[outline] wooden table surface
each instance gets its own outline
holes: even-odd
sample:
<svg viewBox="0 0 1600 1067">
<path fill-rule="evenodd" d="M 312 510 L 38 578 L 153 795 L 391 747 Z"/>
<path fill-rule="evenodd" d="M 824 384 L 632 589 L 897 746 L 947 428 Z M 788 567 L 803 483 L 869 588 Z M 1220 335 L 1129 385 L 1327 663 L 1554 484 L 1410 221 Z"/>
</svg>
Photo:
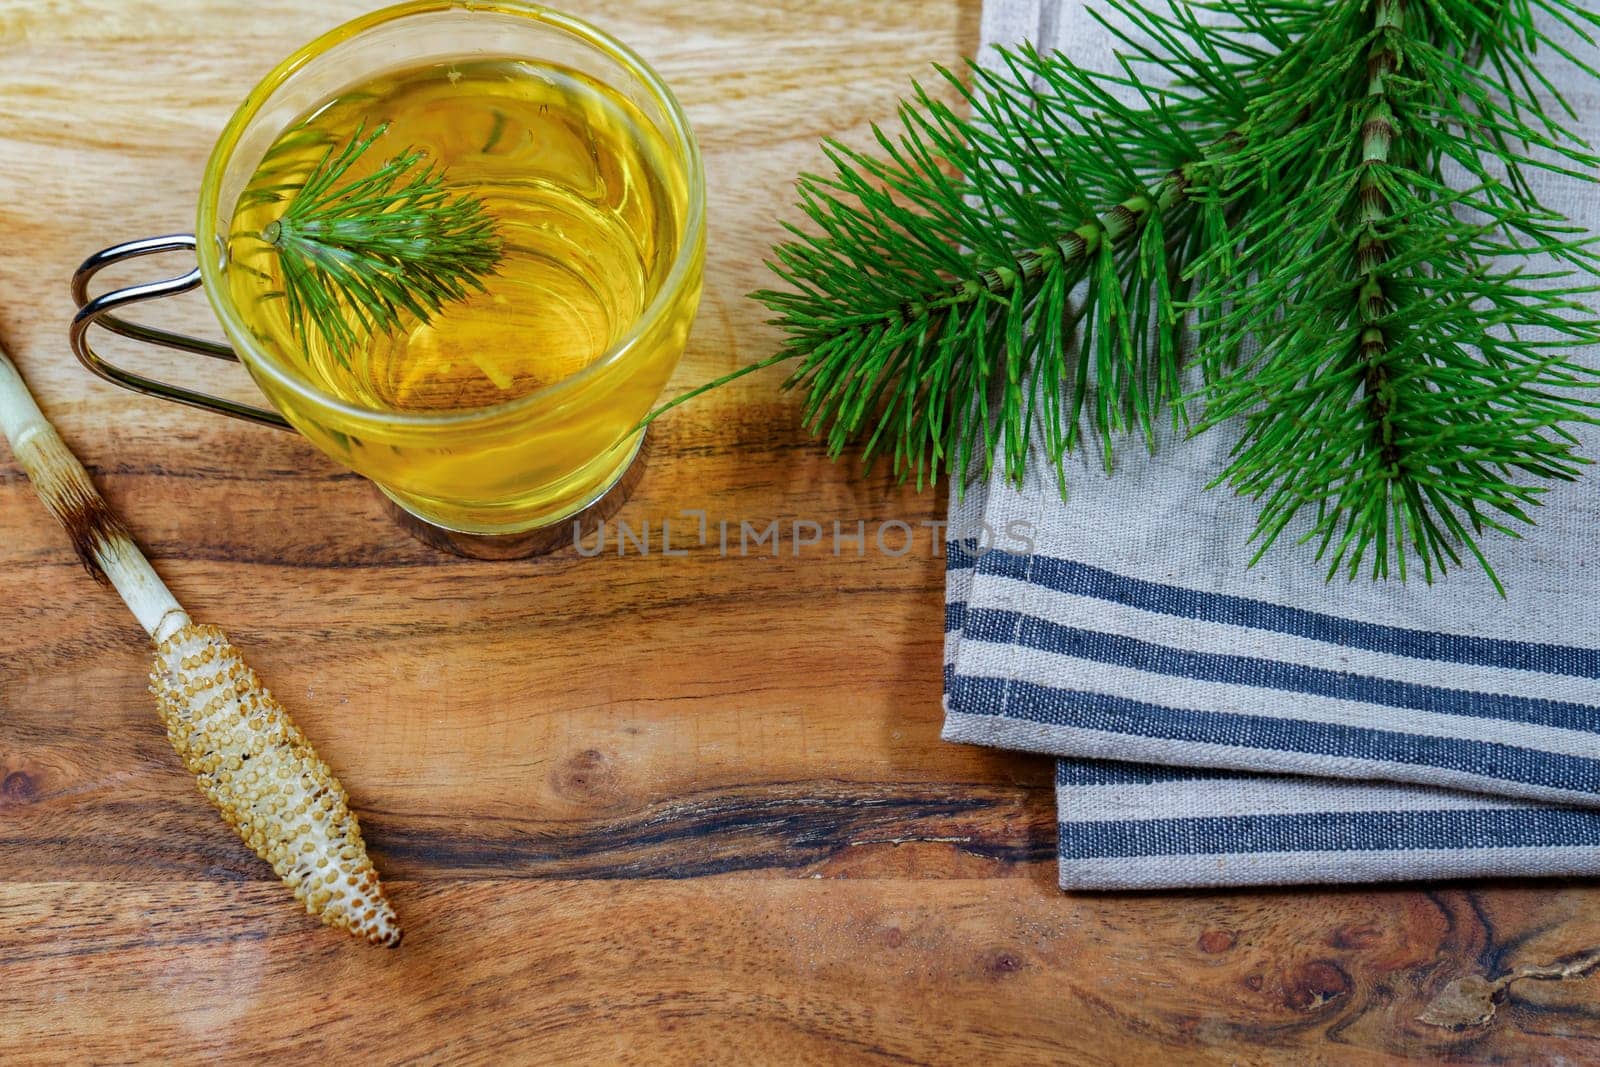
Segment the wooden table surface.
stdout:
<svg viewBox="0 0 1600 1067">
<path fill-rule="evenodd" d="M 0 331 L 50 414 L 194 614 L 227 627 L 347 785 L 408 934 L 399 951 L 370 950 L 314 923 L 201 801 L 163 737 L 144 686 L 150 651 L 118 600 L 85 577 L 8 456 L 0 473 L 0 1062 L 347 1056 L 368 1061 L 1143 1063 L 1387 1062 L 1404 1056 L 1464 1062 L 1600 1062 L 1596 978 L 1508 983 L 1492 1022 L 1456 1030 L 1417 1019 L 1451 981 L 1562 961 L 1600 942 L 1600 892 L 1572 883 L 1453 884 L 1364 890 L 1065 895 L 1056 890 L 1049 762 L 940 742 L 942 567 L 924 528 L 909 555 L 721 556 L 715 545 L 686 554 L 471 563 L 433 553 L 396 531 L 367 487 L 294 437 L 134 397 L 89 377 L 67 351 L 68 275 L 85 253 L 117 240 L 189 228 L 203 159 L 231 108 L 274 60 L 367 4 L 353 0 L 0 0 Z M 707 294 L 679 385 L 767 355 L 776 338 L 744 293 L 766 282 L 761 256 L 791 212 L 791 175 L 820 165 L 819 137 L 857 141 L 930 61 L 952 62 L 977 47 L 979 0 L 567 0 L 567 6 L 631 41 L 681 95 L 706 151 L 711 217 Z M 757 522 L 932 520 L 944 503 L 824 458 L 770 372 L 709 396 L 659 425 L 651 466 L 623 517 L 656 524 L 684 509 Z M 154 356 L 144 363 L 222 384 L 240 374 Z M 158 314 L 197 332 L 213 328 L 196 298 Z"/>
</svg>

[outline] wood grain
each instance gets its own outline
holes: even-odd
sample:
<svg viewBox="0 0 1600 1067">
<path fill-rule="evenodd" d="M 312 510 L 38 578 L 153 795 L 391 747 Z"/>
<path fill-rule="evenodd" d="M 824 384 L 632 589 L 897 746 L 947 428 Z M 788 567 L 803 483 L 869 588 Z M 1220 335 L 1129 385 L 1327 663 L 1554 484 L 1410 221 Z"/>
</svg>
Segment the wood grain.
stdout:
<svg viewBox="0 0 1600 1067">
<path fill-rule="evenodd" d="M 942 565 L 923 527 L 911 553 L 722 555 L 713 543 L 680 557 L 563 554 L 519 563 L 470 563 L 436 554 L 396 533 L 365 486 L 292 436 L 201 416 L 117 391 L 82 372 L 66 350 L 67 278 L 83 255 L 115 240 L 189 228 L 203 158 L 231 108 L 281 54 L 369 4 L 320 0 L 0 0 L 0 332 L 53 417 L 187 605 L 228 629 L 345 781 L 409 932 L 404 949 L 384 954 L 348 943 L 294 912 L 268 874 L 201 803 L 162 736 L 143 682 L 150 652 L 120 603 L 85 578 L 12 464 L 0 471 L 0 1048 L 5 1063 L 352 1057 L 386 1061 L 921 1062 L 1219 1063 L 1580 1062 L 1600 1060 L 1596 979 L 1513 982 L 1490 1024 L 1456 1031 L 1416 1021 L 1452 979 L 1575 957 L 1600 942 L 1600 900 L 1591 888 L 1551 884 L 1308 892 L 1066 896 L 1055 891 L 1049 763 L 939 742 Z M 691 384 L 769 353 L 776 338 L 742 294 L 766 282 L 760 260 L 790 211 L 792 174 L 820 166 L 819 137 L 863 141 L 913 77 L 976 47 L 978 0 L 789 0 L 780 3 L 569 0 L 567 6 L 633 42 L 678 89 L 706 150 L 712 224 L 705 305 L 677 384 Z M 824 458 L 770 371 L 705 398 L 659 425 L 651 466 L 623 517 L 656 525 L 689 508 L 737 521 L 918 522 L 942 515 L 943 502 Z M 248 395 L 236 372 L 139 353 L 129 359 Z M 161 322 L 211 332 L 199 300 L 158 311 Z"/>
</svg>

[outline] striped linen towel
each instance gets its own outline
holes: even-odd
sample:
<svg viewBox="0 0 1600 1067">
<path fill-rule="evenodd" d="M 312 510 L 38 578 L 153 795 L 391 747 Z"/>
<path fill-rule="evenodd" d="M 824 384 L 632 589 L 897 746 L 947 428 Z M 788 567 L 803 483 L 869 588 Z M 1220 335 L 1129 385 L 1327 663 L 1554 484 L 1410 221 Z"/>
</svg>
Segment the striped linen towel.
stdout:
<svg viewBox="0 0 1600 1067">
<path fill-rule="evenodd" d="M 1491 546 L 1509 595 L 1502 601 L 1482 575 L 1463 568 L 1435 584 L 1323 581 L 1320 569 L 1288 536 L 1255 569 L 1245 569 L 1255 505 L 1206 488 L 1234 444 L 1225 426 L 1189 442 L 1164 441 L 1155 455 L 1127 448 L 1110 479 L 1089 458 L 1075 471 L 1067 503 L 1038 468 L 1019 490 L 995 480 L 952 504 L 947 604 L 946 739 L 1057 755 L 1061 878 L 1063 888 L 1151 888 L 1504 875 L 1600 874 L 1600 497 L 1591 481 L 1556 488 L 1525 541 Z M 988 0 L 983 21 L 986 42 L 1032 39 L 1102 65 L 1111 55 L 1110 38 L 1072 0 Z M 1547 201 L 1590 229 L 1600 229 L 1600 198 L 1576 181 L 1552 179 Z M 1593 143 L 1600 143 L 1600 92 L 1574 77 L 1570 95 Z M 1600 457 L 1600 431 L 1582 431 L 1584 455 Z M 1009 552 L 1012 530 L 1028 533 L 1029 551 Z"/>
</svg>

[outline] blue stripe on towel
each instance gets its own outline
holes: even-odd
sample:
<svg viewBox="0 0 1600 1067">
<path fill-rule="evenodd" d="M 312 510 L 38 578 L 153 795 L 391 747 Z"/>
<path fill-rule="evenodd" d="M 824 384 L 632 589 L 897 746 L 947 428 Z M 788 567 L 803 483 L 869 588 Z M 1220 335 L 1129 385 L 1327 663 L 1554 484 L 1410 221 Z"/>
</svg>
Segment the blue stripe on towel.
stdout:
<svg viewBox="0 0 1600 1067">
<path fill-rule="evenodd" d="M 947 570 L 969 569 L 973 568 L 984 553 L 975 550 L 976 542 L 964 541 L 957 539 L 949 539 L 946 544 Z"/>
<path fill-rule="evenodd" d="M 951 709 L 967 715 L 990 715 L 1070 728 L 1180 742 L 1388 763 L 1405 766 L 1431 767 L 1479 777 L 1583 793 L 1600 793 L 1600 760 L 1498 743 L 1264 716 L 1172 708 L 1108 694 L 1059 689 L 1013 680 L 952 675 L 946 690 Z"/>
<path fill-rule="evenodd" d="M 1095 760 L 1061 759 L 1057 761 L 1056 786 L 1150 785 L 1173 782 L 1224 779 L 1259 779 L 1262 775 L 1252 772 L 1200 768 L 1174 767 Z"/>
<path fill-rule="evenodd" d="M 1550 807 L 1429 811 L 1377 811 L 1060 823 L 1060 855 L 1066 859 L 1291 852 L 1390 852 L 1508 848 L 1594 847 L 1600 836 L 1600 811 Z"/>
<path fill-rule="evenodd" d="M 1269 631 L 1428 661 L 1446 661 L 1585 678 L 1600 678 L 1600 649 L 1466 636 L 1375 624 L 1239 596 L 1212 593 L 1133 578 L 1077 562 L 1039 555 L 1025 557 L 992 550 L 981 557 L 984 573 L 1024 581 L 1069 594 L 1086 596 L 1171 616 Z"/>
<path fill-rule="evenodd" d="M 1415 709 L 1433 713 L 1499 719 L 1584 732 L 1600 730 L 1600 706 L 1506 695 L 1405 682 L 1254 657 L 1184 650 L 1115 634 L 1065 626 L 1040 618 L 1011 611 L 948 605 L 946 611 L 946 630 L 964 626 L 964 639 L 1016 645 L 1168 676 L 1293 692 L 1390 707 Z M 959 607 L 958 620 L 952 625 L 952 614 Z"/>
</svg>

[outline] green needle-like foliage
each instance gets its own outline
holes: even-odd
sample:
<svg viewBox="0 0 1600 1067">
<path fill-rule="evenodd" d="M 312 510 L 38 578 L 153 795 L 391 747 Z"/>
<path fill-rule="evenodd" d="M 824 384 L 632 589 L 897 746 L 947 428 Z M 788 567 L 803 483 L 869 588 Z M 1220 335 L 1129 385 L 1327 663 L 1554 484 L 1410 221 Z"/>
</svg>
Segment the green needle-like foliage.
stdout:
<svg viewBox="0 0 1600 1067">
<path fill-rule="evenodd" d="M 1333 572 L 1407 576 L 1409 557 L 1428 580 L 1470 554 L 1494 575 L 1479 539 L 1490 529 L 1514 534 L 1550 481 L 1580 472 L 1568 424 L 1591 417 L 1595 377 L 1571 359 L 1574 349 L 1600 340 L 1600 324 L 1584 305 L 1598 263 L 1589 237 L 1538 201 L 1536 179 L 1587 181 L 1600 161 L 1563 131 L 1563 103 L 1534 57 L 1557 55 L 1595 75 L 1542 29 L 1562 23 L 1591 45 L 1600 18 L 1573 0 L 1176 0 L 1158 10 L 1132 0 L 1110 0 L 1122 49 L 1112 72 L 1088 71 L 1062 56 L 1003 50 L 998 74 L 974 67 L 956 108 L 919 89 L 901 108 L 902 136 L 878 133 L 876 154 L 827 145 L 836 173 L 801 177 L 800 202 L 811 223 L 776 248 L 773 266 L 786 288 L 758 293 L 788 340 L 768 364 L 794 359 L 809 422 L 836 454 L 854 439 L 920 483 L 946 471 L 961 477 L 999 461 L 1019 481 L 1038 438 L 1055 466 L 1091 432 L 1111 463 L 1113 441 L 1130 430 L 1150 442 L 1163 407 L 1186 426 L 1185 354 L 1197 349 L 1206 427 L 1227 421 L 1243 434 L 1221 481 L 1261 501 L 1260 551 L 1289 529 L 1316 543 Z"/>
<path fill-rule="evenodd" d="M 1479 540 L 1486 529 L 1513 533 L 1553 479 L 1573 479 L 1582 465 L 1562 424 L 1589 416 L 1596 378 L 1569 359 L 1574 348 L 1600 341 L 1600 323 L 1577 298 L 1595 291 L 1591 284 L 1557 281 L 1557 275 L 1595 272 L 1591 238 L 1539 203 L 1531 175 L 1600 166 L 1600 160 L 1565 136 L 1530 90 L 1542 81 L 1531 54 L 1545 40 L 1531 14 L 1593 23 L 1595 18 L 1563 0 L 1331 0 L 1319 4 L 1258 2 L 1244 29 L 1293 26 L 1293 38 L 1262 70 L 1263 89 L 1248 106 L 1249 138 L 1209 157 L 1214 203 L 1231 209 L 1225 238 L 1188 270 L 1203 281 L 1197 296 L 1202 355 L 1217 375 L 1207 420 L 1243 419 L 1244 433 L 1223 478 L 1263 503 L 1258 536 L 1262 552 L 1304 511 L 1315 516 L 1305 533 L 1331 568 L 1405 576 L 1410 557 L 1429 579 L 1470 553 L 1493 575 Z"/>
<path fill-rule="evenodd" d="M 343 362 L 370 336 L 395 330 L 406 312 L 425 323 L 447 303 L 484 290 L 483 279 L 495 271 L 503 251 L 493 220 L 477 197 L 448 191 L 442 169 L 423 165 L 423 155 L 413 150 L 403 151 L 362 177 L 349 178 L 350 171 L 387 129 L 381 125 L 368 134 L 358 131 L 339 151 L 331 144 L 304 183 L 294 190 L 284 214 L 266 226 L 260 237 L 276 250 L 288 317 L 303 348 L 315 334 Z M 276 198 L 284 194 L 272 187 L 261 194 Z"/>
<path fill-rule="evenodd" d="M 964 98 L 965 116 L 921 89 L 900 110 L 905 133 L 896 140 L 877 130 L 880 157 L 828 144 L 836 175 L 801 177 L 800 198 L 820 236 L 795 228 L 772 264 L 789 289 L 757 293 L 789 336 L 782 357 L 801 361 L 791 383 L 807 386 L 807 420 L 826 432 L 835 454 L 856 436 L 866 437 L 866 459 L 890 453 L 897 472 L 923 481 L 992 462 L 998 444 L 1008 476 L 1021 479 L 1036 428 L 1056 466 L 1081 441 L 1087 412 L 1109 463 L 1112 435 L 1132 429 L 1152 438 L 1158 412 L 1180 398 L 1181 314 L 1190 284 L 1168 264 L 1200 256 L 1207 246 L 1188 199 L 1193 167 L 1205 145 L 1228 135 L 1244 108 L 1243 89 L 1228 66 L 1199 54 L 1182 57 L 1193 72 L 1209 75 L 1208 94 L 1148 89 L 1131 65 L 1112 76 L 1026 50 L 1005 54 L 999 74 L 973 66 L 970 89 L 945 72 Z M 1118 87 L 1137 93 L 1138 105 L 1123 104 Z"/>
</svg>

